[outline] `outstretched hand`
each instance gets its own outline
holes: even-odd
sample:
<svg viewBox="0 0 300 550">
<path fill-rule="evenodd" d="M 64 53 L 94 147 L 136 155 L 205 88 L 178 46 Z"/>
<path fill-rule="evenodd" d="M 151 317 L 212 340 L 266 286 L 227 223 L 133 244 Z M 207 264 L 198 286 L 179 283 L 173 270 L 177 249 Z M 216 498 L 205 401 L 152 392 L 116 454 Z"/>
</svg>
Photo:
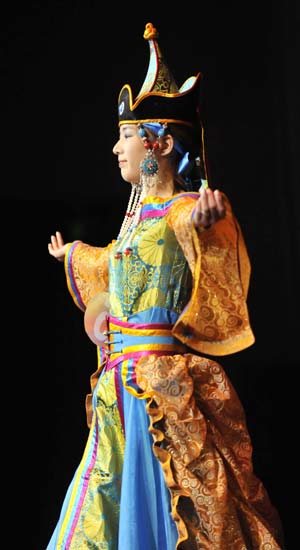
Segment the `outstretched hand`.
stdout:
<svg viewBox="0 0 300 550">
<path fill-rule="evenodd" d="M 214 190 L 208 188 L 202 189 L 199 193 L 199 198 L 197 201 L 193 214 L 193 223 L 196 228 L 200 227 L 208 229 L 211 225 L 224 218 L 226 212 L 224 200 L 222 193 L 218 190 Z"/>
<path fill-rule="evenodd" d="M 62 236 L 60 232 L 56 231 L 55 235 L 51 235 L 51 241 L 48 245 L 48 250 L 50 255 L 51 255 L 59 261 L 62 262 L 64 261 L 66 251 L 67 247 L 67 244 L 65 244 Z"/>
</svg>

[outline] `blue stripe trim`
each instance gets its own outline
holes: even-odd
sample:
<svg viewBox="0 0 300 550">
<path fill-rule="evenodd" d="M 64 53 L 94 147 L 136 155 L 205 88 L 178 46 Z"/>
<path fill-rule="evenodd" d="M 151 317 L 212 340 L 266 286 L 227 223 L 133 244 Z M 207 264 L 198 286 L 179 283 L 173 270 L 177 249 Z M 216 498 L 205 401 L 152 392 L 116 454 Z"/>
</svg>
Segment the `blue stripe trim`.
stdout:
<svg viewBox="0 0 300 550">
<path fill-rule="evenodd" d="M 164 210 L 175 201 L 176 201 L 184 197 L 190 197 L 195 199 L 196 201 L 199 197 L 199 193 L 195 192 L 187 192 L 185 193 L 181 193 L 163 202 L 151 202 L 144 204 L 142 208 L 142 212 L 146 211 L 145 212 L 153 210 Z"/>
<path fill-rule="evenodd" d="M 72 259 L 73 253 L 76 247 L 79 243 L 76 240 L 69 249 L 67 256 L 67 271 L 69 280 L 73 294 L 78 304 L 78 307 L 84 311 L 85 311 L 86 307 L 82 300 L 79 292 L 73 275 L 72 264 Z"/>
</svg>

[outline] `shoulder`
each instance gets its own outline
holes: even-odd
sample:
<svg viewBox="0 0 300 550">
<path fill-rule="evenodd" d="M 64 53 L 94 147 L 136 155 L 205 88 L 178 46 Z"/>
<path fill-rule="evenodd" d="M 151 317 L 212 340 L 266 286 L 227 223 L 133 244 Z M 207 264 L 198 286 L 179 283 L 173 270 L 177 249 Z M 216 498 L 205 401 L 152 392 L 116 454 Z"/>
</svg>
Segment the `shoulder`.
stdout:
<svg viewBox="0 0 300 550">
<path fill-rule="evenodd" d="M 200 193 L 192 191 L 194 192 L 183 192 L 179 193 L 173 197 L 172 198 L 172 204 L 176 204 L 177 203 L 181 204 L 186 203 L 193 203 L 199 199 L 199 194 Z"/>
<path fill-rule="evenodd" d="M 184 224 L 190 232 L 191 228 L 192 212 L 195 207 L 196 203 L 199 198 L 199 194 L 194 192 L 184 192 L 173 196 L 169 203 L 169 207 L 166 212 L 166 221 L 175 231 Z"/>
<path fill-rule="evenodd" d="M 176 195 L 174 195 L 170 201 L 170 206 L 171 208 L 180 209 L 190 205 L 195 206 L 196 201 L 199 199 L 199 193 L 197 192 L 183 192 Z"/>
</svg>

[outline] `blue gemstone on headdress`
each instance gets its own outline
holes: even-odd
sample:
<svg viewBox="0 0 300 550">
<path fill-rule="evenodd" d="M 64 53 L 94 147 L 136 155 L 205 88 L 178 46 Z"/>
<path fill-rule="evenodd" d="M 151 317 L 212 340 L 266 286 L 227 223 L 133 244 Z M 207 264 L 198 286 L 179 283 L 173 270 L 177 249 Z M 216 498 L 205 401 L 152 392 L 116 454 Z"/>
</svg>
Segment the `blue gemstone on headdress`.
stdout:
<svg viewBox="0 0 300 550">
<path fill-rule="evenodd" d="M 138 133 L 140 137 L 147 137 L 147 133 L 145 129 L 142 125 L 139 125 Z"/>
<path fill-rule="evenodd" d="M 168 131 L 167 125 L 165 123 L 158 131 L 157 135 L 159 136 L 157 137 L 163 137 L 167 135 Z"/>
<path fill-rule="evenodd" d="M 122 115 L 124 111 L 125 105 L 124 101 L 122 101 L 119 106 L 119 113 L 120 117 Z"/>
</svg>

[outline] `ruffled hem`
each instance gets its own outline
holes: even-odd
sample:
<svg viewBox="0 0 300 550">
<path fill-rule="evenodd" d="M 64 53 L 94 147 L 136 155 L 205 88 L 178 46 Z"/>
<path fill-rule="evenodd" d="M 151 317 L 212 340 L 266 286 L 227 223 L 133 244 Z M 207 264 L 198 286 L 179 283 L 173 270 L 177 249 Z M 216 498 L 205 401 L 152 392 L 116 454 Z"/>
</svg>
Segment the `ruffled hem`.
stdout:
<svg viewBox="0 0 300 550">
<path fill-rule="evenodd" d="M 280 520 L 261 481 L 254 475 L 252 467 L 252 448 L 243 410 L 237 395 L 221 366 L 214 361 L 192 354 L 159 357 L 151 356 L 141 358 L 136 367 L 137 382 L 143 393 L 139 394 L 139 398 L 148 398 L 147 411 L 150 418 L 150 430 L 154 439 L 153 450 L 162 467 L 167 485 L 171 493 L 172 513 L 178 532 L 177 550 L 246 550 L 253 549 L 284 550 Z"/>
</svg>

